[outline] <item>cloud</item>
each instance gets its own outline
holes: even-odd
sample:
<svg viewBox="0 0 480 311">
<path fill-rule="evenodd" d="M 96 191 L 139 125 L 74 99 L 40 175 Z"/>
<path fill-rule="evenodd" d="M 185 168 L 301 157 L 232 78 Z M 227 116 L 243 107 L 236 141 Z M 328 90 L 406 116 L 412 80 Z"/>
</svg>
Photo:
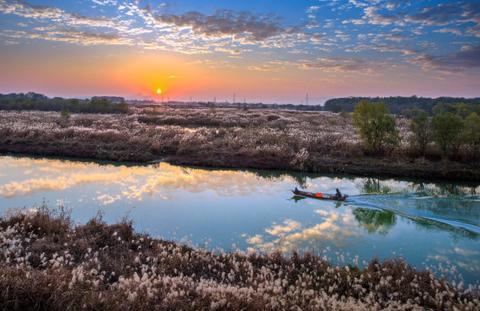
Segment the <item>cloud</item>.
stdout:
<svg viewBox="0 0 480 311">
<path fill-rule="evenodd" d="M 100 195 L 95 199 L 98 201 L 103 205 L 109 205 L 114 203 L 117 201 L 121 200 L 121 196 L 119 195 L 112 196 L 108 194 L 102 194 L 104 195 Z"/>
<path fill-rule="evenodd" d="M 379 12 L 379 6 L 369 6 L 364 8 L 364 17 L 370 24 L 385 25 L 390 25 L 394 24 L 399 25 L 403 25 L 407 23 L 416 23 L 431 26 L 442 26 L 450 24 L 466 23 L 471 22 L 478 24 L 480 21 L 480 3 L 462 2 L 457 3 L 443 3 L 432 6 L 427 6 L 421 9 L 421 12 L 416 14 L 410 14 L 399 12 L 393 13 L 385 13 Z"/>
<path fill-rule="evenodd" d="M 19 171 L 33 170 L 34 175 L 27 179 L 0 184 L 0 196 L 8 198 L 22 196 L 44 191 L 60 191 L 87 184 L 112 184 L 120 186 L 120 192 L 116 194 L 108 194 L 114 198 L 118 198 L 117 194 L 123 199 L 130 199 L 141 200 L 146 196 L 150 196 L 161 193 L 165 189 L 181 189 L 188 192 L 200 192 L 211 189 L 221 196 L 243 195 L 269 188 L 274 181 L 267 179 L 258 179 L 257 175 L 249 172 L 239 173 L 228 170 L 218 170 L 212 171 L 200 169 L 187 169 L 162 163 L 159 168 L 144 166 L 134 167 L 124 166 L 118 167 L 111 165 L 102 166 L 92 163 L 80 163 L 64 162 L 59 160 L 27 159 L 6 158 L 0 169 L 9 168 L 14 168 Z M 98 200 L 104 202 L 110 202 L 112 197 L 100 196 Z M 286 178 L 288 182 L 292 182 L 291 177 L 281 177 Z"/>
<path fill-rule="evenodd" d="M 329 211 L 325 213 L 317 213 L 323 218 L 320 222 L 309 227 L 303 227 L 301 223 L 288 219 L 284 220 L 284 225 L 275 225 L 265 230 L 268 236 L 263 236 L 258 234 L 247 238 L 247 243 L 260 250 L 269 252 L 277 250 L 285 252 L 301 249 L 305 249 L 306 244 L 313 245 L 316 247 L 328 245 L 328 243 L 333 243 L 337 245 L 348 243 L 348 240 L 360 235 L 360 231 L 356 226 L 356 221 L 351 211 L 343 214 L 333 211 Z"/>
<path fill-rule="evenodd" d="M 262 244 L 263 242 L 263 237 L 260 235 L 258 234 L 248 238 L 247 241 L 248 244 L 256 244 L 254 245 Z"/>
<path fill-rule="evenodd" d="M 277 15 L 257 15 L 253 13 L 228 10 L 209 12 L 179 12 L 167 14 L 165 3 L 154 6 L 145 6 L 144 2 L 136 0 L 90 0 L 91 13 L 68 12 L 60 7 L 37 5 L 21 0 L 0 0 L 0 14 L 13 14 L 29 20 L 16 19 L 16 25 L 6 24 L 0 32 L 4 40 L 4 45 L 22 43 L 21 39 L 37 39 L 85 45 L 130 45 L 146 50 L 174 51 L 178 53 L 200 55 L 215 54 L 215 67 L 236 67 L 245 65 L 245 69 L 258 72 L 279 72 L 287 69 L 315 69 L 327 72 L 365 72 L 370 73 L 382 63 L 404 63 L 410 60 L 404 56 L 417 55 L 415 61 L 425 67 L 437 67 L 438 57 L 416 52 L 436 48 L 439 55 L 444 47 L 432 33 L 448 33 L 463 36 L 463 44 L 467 44 L 480 35 L 480 3 L 467 0 L 440 4 L 424 1 L 412 7 L 409 1 L 367 0 L 319 1 L 303 8 L 301 13 L 305 15 L 298 23 L 299 27 L 289 27 Z M 258 65 L 253 58 L 245 62 L 231 62 L 232 58 L 249 57 L 254 55 L 269 55 Z M 380 60 L 374 62 L 364 55 L 360 59 L 354 53 L 375 51 L 387 54 L 383 56 L 376 55 Z M 329 11 L 338 13 L 342 10 L 354 10 L 356 14 L 343 14 L 337 18 L 319 20 Z M 276 63 L 268 60 L 285 59 L 288 54 L 294 54 L 306 60 L 292 60 L 292 64 Z M 422 36 L 421 40 L 411 40 L 412 36 Z M 393 26 L 389 33 L 384 26 Z M 332 54 L 341 51 L 353 54 Z M 18 22 L 25 24 L 19 28 Z"/>
<path fill-rule="evenodd" d="M 440 33 L 449 33 L 457 35 L 462 35 L 462 31 L 460 29 L 452 28 L 443 28 L 439 29 L 433 31 L 435 32 Z"/>
<path fill-rule="evenodd" d="M 467 33 L 470 35 L 477 37 L 480 37 L 480 25 L 477 25 L 473 27 L 467 29 Z"/>
<path fill-rule="evenodd" d="M 317 59 L 313 61 L 303 61 L 301 65 L 302 69 L 318 69 L 327 72 L 364 72 L 371 73 L 374 66 L 370 61 L 360 58 L 323 57 Z"/>
<path fill-rule="evenodd" d="M 423 69 L 428 70 L 435 70 L 451 72 L 457 72 L 466 70 L 472 68 L 476 68 L 480 67 L 480 45 L 472 46 L 469 45 L 464 47 L 461 51 L 444 55 L 437 56 L 426 54 L 422 54 L 413 59 L 412 62 L 421 65 Z"/>
<path fill-rule="evenodd" d="M 116 5 L 119 3 L 115 0 L 90 0 L 94 3 L 98 5 L 104 6 L 111 5 Z"/>
<path fill-rule="evenodd" d="M 38 35 L 38 39 L 39 38 L 46 40 L 74 43 L 85 45 L 94 45 L 105 44 L 109 45 L 128 44 L 129 42 L 119 37 L 118 35 L 114 34 L 97 33 L 68 30 L 63 31 L 51 31 L 44 34 Z"/>
<path fill-rule="evenodd" d="M 246 35 L 255 41 L 260 41 L 282 34 L 292 32 L 292 29 L 287 29 L 282 27 L 278 19 L 265 16 L 257 16 L 247 12 L 241 12 L 239 13 L 227 10 L 216 11 L 213 15 L 207 15 L 197 12 L 189 12 L 182 15 L 165 14 L 154 16 L 157 22 L 169 25 L 174 25 L 178 27 L 187 27 L 192 29 L 194 33 L 209 36 L 238 36 L 242 37 Z"/>
<path fill-rule="evenodd" d="M 306 12 L 309 14 L 316 13 L 321 7 L 317 5 L 313 6 L 310 6 L 307 10 Z"/>
<path fill-rule="evenodd" d="M 364 10 L 364 17 L 370 24 L 381 25 L 385 25 L 383 26 L 394 24 L 398 24 L 403 22 L 400 21 L 402 21 L 401 17 L 391 14 L 384 14 L 378 13 L 378 9 L 377 7 L 369 6 L 371 7 L 366 7 Z"/>
<path fill-rule="evenodd" d="M 78 14 L 72 14 L 58 8 L 54 7 L 39 5 L 32 5 L 25 1 L 15 0 L 10 1 L 4 0 L 0 0 L 0 12 L 6 14 L 14 14 L 25 18 L 38 19 L 44 19 L 56 22 L 61 22 L 65 26 L 81 25 L 95 27 L 106 27 L 113 28 L 116 26 L 113 21 L 104 17 L 89 17 Z"/>
<path fill-rule="evenodd" d="M 466 22 L 471 22 L 480 23 L 480 3 L 443 3 L 436 6 L 427 7 L 423 8 L 421 13 L 404 17 L 408 21 L 416 22 L 428 25 L 446 25 L 451 23 Z"/>
<path fill-rule="evenodd" d="M 287 61 L 275 60 L 273 60 L 266 63 L 248 66 L 247 69 L 251 71 L 266 72 L 276 72 L 284 70 L 288 66 L 293 65 L 294 63 Z"/>
<path fill-rule="evenodd" d="M 53 28 L 37 28 L 38 32 L 28 31 L 23 31 L 3 30 L 0 34 L 7 37 L 18 39 L 23 38 L 44 40 L 49 41 L 64 42 L 89 46 L 90 45 L 129 45 L 133 43 L 129 40 L 121 37 L 116 34 L 98 33 L 86 31 L 66 30 L 57 30 Z"/>
<path fill-rule="evenodd" d="M 290 48 L 299 44 L 305 40 L 298 29 L 281 26 L 280 19 L 272 16 L 257 16 L 248 12 L 218 11 L 211 15 L 206 15 L 196 12 L 191 12 L 179 15 L 163 14 L 158 15 L 151 6 L 141 7 L 139 1 L 130 1 L 122 2 L 107 0 L 92 1 L 92 5 L 110 6 L 118 11 L 118 16 L 108 18 L 103 16 L 90 17 L 75 13 L 66 12 L 58 7 L 34 5 L 22 0 L 0 0 L 0 13 L 7 14 L 13 14 L 41 24 L 33 30 L 18 31 L 3 29 L 2 35 L 12 38 L 41 39 L 51 41 L 59 41 L 85 45 L 104 44 L 114 44 L 135 45 L 148 50 L 164 50 L 187 54 L 203 54 L 221 52 L 237 58 L 239 54 L 251 51 L 245 45 L 255 46 L 259 48 Z M 160 5 L 162 11 L 166 5 Z"/>
<path fill-rule="evenodd" d="M 301 225 L 300 223 L 291 219 L 288 219 L 284 220 L 283 225 L 274 225 L 270 228 L 267 228 L 265 231 L 269 234 L 275 236 L 282 236 L 298 229 L 302 226 Z"/>
</svg>

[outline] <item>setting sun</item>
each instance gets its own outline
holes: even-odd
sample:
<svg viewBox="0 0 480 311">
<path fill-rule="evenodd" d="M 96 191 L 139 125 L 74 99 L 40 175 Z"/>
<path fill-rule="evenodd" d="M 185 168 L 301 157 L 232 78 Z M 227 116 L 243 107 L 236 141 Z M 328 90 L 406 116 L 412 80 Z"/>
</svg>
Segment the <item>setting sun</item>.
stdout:
<svg viewBox="0 0 480 311">
<path fill-rule="evenodd" d="M 162 89 L 158 88 L 156 91 L 157 94 L 160 95 L 163 93 Z"/>
</svg>

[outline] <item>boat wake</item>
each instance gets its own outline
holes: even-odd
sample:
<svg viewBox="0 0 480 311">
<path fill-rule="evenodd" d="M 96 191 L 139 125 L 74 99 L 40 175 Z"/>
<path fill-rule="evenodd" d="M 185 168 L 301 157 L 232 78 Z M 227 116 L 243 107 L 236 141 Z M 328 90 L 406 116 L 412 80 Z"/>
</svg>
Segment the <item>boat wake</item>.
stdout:
<svg viewBox="0 0 480 311">
<path fill-rule="evenodd" d="M 359 208 L 391 213 L 411 220 L 422 226 L 429 227 L 435 227 L 440 229 L 453 231 L 469 235 L 480 236 L 480 196 L 427 196 L 420 194 L 386 194 L 384 195 L 362 195 L 349 197 L 347 204 L 355 209 Z"/>
</svg>

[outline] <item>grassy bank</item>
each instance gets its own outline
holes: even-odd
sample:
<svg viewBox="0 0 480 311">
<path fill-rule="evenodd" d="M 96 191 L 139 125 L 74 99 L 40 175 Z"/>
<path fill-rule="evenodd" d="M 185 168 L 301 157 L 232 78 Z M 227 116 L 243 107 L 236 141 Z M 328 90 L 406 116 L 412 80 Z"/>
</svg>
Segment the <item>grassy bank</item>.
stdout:
<svg viewBox="0 0 480 311">
<path fill-rule="evenodd" d="M 414 270 L 402 261 L 392 260 L 383 262 L 373 261 L 364 270 L 353 267 L 334 267 L 320 258 L 310 255 L 286 257 L 279 254 L 264 255 L 235 253 L 219 254 L 198 250 L 134 233 L 128 222 L 108 226 L 97 218 L 82 226 L 73 227 L 68 217 L 43 209 L 38 211 L 0 219 L 0 310 L 7 310 L 250 310 L 376 310 L 387 308 L 398 310 L 413 310 L 426 308 L 448 310 L 474 310 L 480 308 L 480 299 L 477 292 L 468 292 L 436 278 L 430 272 Z"/>
<path fill-rule="evenodd" d="M 326 112 L 304 112 L 281 110 L 200 109 L 147 108 L 135 108 L 129 115 L 73 114 L 67 118 L 56 112 L 14 112 L 0 111 L 0 152 L 14 152 L 39 155 L 68 156 L 106 160 L 143 162 L 163 159 L 173 163 L 204 166 L 270 169 L 281 169 L 325 173 L 339 173 L 401 177 L 412 177 L 480 181 L 480 167 L 477 162 L 441 160 L 440 151 L 431 146 L 426 159 L 412 155 L 408 120 L 400 118 L 396 120 L 401 139 L 400 146 L 392 153 L 376 157 L 366 155 L 349 115 Z"/>
</svg>

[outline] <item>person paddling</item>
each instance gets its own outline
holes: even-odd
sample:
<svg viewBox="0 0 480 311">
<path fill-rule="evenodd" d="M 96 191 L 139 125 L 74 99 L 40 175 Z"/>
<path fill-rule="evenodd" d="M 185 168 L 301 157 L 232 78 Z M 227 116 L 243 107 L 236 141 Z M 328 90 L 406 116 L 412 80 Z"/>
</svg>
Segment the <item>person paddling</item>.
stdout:
<svg viewBox="0 0 480 311">
<path fill-rule="evenodd" d="M 339 189 L 337 188 L 336 187 L 336 192 L 335 196 L 338 200 L 339 199 L 343 198 L 343 196 Z"/>
</svg>

